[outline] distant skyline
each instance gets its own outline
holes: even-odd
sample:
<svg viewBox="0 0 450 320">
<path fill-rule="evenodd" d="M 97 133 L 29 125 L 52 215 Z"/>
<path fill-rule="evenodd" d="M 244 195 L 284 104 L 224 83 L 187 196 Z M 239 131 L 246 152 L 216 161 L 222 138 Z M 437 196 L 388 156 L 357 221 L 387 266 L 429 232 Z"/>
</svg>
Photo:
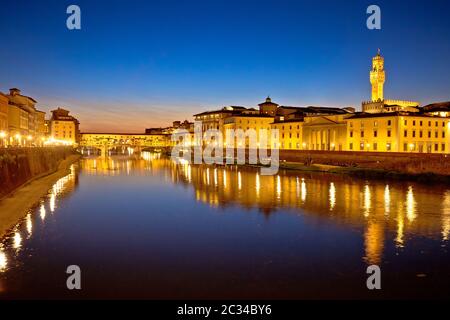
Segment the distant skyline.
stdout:
<svg viewBox="0 0 450 320">
<path fill-rule="evenodd" d="M 15 86 L 38 101 L 37 107 L 46 112 L 63 106 L 81 121 L 81 131 L 142 132 L 147 127 L 167 126 L 174 120 L 192 119 L 193 114 L 230 105 L 255 107 L 268 96 L 281 105 L 303 106 L 310 105 L 360 108 L 361 101 L 370 99 L 369 72 L 372 58 L 379 47 L 385 59 L 386 75 L 385 98 L 415 100 L 424 104 L 450 100 L 450 21 L 447 16 L 450 11 L 450 2 L 446 0 L 422 1 L 245 1 L 226 0 L 208 1 L 101 1 L 97 0 L 63 1 L 58 0 L 38 1 L 3 1 L 0 13 L 0 28 L 2 35 L 2 49 L 0 53 L 0 91 L 5 92 Z M 71 4 L 80 5 L 82 14 L 82 30 L 71 31 L 66 28 L 66 7 Z M 366 8 L 372 4 L 380 5 L 382 14 L 382 30 L 366 29 Z"/>
</svg>

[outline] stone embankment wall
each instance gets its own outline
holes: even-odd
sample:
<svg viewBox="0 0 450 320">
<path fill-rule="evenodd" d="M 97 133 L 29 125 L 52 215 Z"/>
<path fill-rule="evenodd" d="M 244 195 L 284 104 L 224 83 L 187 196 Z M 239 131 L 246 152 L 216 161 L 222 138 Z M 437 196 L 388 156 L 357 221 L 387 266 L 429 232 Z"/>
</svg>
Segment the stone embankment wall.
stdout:
<svg viewBox="0 0 450 320">
<path fill-rule="evenodd" d="M 284 160 L 290 162 L 297 162 L 307 164 L 323 164 L 337 166 L 377 169 L 415 175 L 416 174 L 425 174 L 429 173 L 433 174 L 450 176 L 450 155 L 417 153 L 397 153 L 375 152 L 357 152 L 309 151 L 285 150 L 280 150 L 280 160 Z"/>
<path fill-rule="evenodd" d="M 318 164 L 337 166 L 345 168 L 353 168 L 381 170 L 408 175 L 416 175 L 431 174 L 450 177 L 450 154 L 412 153 L 386 152 L 374 152 L 330 151 L 294 150 L 279 150 L 279 157 L 280 161 L 292 162 L 308 166 Z M 249 150 L 245 150 L 245 156 L 247 163 L 249 160 Z M 191 160 L 195 159 L 193 149 L 191 155 Z M 234 156 L 237 156 L 238 150 L 234 149 Z M 226 156 L 226 150 L 224 149 L 222 155 Z M 171 152 L 166 152 L 169 157 Z"/>
<path fill-rule="evenodd" d="M 41 176 L 49 174 L 57 170 L 60 162 L 76 152 L 70 147 L 48 147 L 44 148 L 0 148 L 0 199 L 25 183 Z"/>
</svg>

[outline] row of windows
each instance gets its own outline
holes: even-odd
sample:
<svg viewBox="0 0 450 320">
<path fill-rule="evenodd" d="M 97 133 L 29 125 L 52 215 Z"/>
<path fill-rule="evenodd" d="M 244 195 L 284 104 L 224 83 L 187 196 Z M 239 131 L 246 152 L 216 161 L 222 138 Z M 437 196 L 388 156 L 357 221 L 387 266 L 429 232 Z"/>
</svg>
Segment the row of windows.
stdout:
<svg viewBox="0 0 450 320">
<path fill-rule="evenodd" d="M 325 143 L 319 144 L 312 144 L 308 145 L 304 143 L 303 145 L 303 149 L 316 150 L 326 150 L 333 151 L 337 150 L 342 151 L 342 143 L 337 146 L 333 144 L 323 144 Z M 298 143 L 294 144 L 290 142 L 286 145 L 283 141 L 280 145 L 280 149 L 284 149 L 287 145 L 288 149 L 293 149 L 294 145 L 296 149 L 300 149 L 301 145 L 301 144 L 297 142 Z M 274 143 L 274 148 L 276 148 L 278 144 Z"/>
<path fill-rule="evenodd" d="M 392 120 L 387 120 L 387 126 L 391 126 L 392 124 Z M 374 121 L 373 124 L 374 127 L 377 127 L 378 125 L 378 121 Z M 353 122 L 350 121 L 349 124 L 349 125 L 352 129 L 353 126 Z M 360 122 L 361 129 L 362 128 L 364 127 L 364 122 Z"/>
<path fill-rule="evenodd" d="M 375 130 L 374 129 L 373 134 L 374 137 L 378 137 L 378 132 L 379 131 Z M 387 137 L 391 137 L 391 130 L 387 130 Z M 363 131 L 360 132 L 360 137 L 364 138 L 363 137 L 365 136 L 365 132 Z M 349 134 L 352 139 L 354 136 L 354 132 L 352 131 L 351 130 Z"/>
<path fill-rule="evenodd" d="M 298 131 L 300 129 L 300 125 L 297 125 L 296 128 Z M 281 128 L 281 130 L 284 130 L 285 128 L 284 124 Z M 289 126 L 289 130 L 292 130 L 292 126 Z"/>
<path fill-rule="evenodd" d="M 416 144 L 412 144 L 404 143 L 403 147 L 403 151 L 407 152 L 408 151 L 416 151 Z M 439 143 L 435 143 L 431 145 L 426 146 L 428 147 L 427 148 L 426 152 L 431 152 L 433 148 L 435 152 L 439 151 Z M 363 143 L 360 143 L 359 148 L 360 151 L 369 150 L 371 145 L 367 145 Z M 373 143 L 372 146 L 372 150 L 377 152 L 378 148 L 378 143 Z M 440 144 L 440 151 L 445 152 L 446 148 L 446 146 L 444 143 Z M 392 150 L 390 142 L 386 143 L 386 148 L 387 152 Z M 418 151 L 420 152 L 424 152 L 424 147 L 423 145 L 419 145 Z M 349 150 L 354 150 L 354 146 L 352 142 L 349 145 Z"/>
<path fill-rule="evenodd" d="M 422 127 L 425 124 L 423 123 L 428 123 L 428 127 L 431 127 L 433 123 L 431 120 L 427 121 L 419 120 L 409 120 L 411 122 L 408 122 L 408 120 L 405 120 L 404 121 L 404 125 L 406 126 L 409 124 L 407 123 L 412 123 L 413 126 L 416 126 L 417 124 Z M 392 121 L 391 120 L 387 120 L 387 126 L 391 126 L 392 125 Z M 378 121 L 374 121 L 373 124 L 374 128 L 378 126 Z M 437 127 L 439 126 L 439 121 L 434 121 L 434 126 Z M 442 127 L 445 127 L 446 122 L 444 121 L 441 122 Z M 353 122 L 350 121 L 349 124 L 350 127 L 353 127 Z M 364 127 L 364 122 L 361 122 L 361 127 Z"/>
<path fill-rule="evenodd" d="M 419 126 L 423 126 L 423 122 L 421 119 L 420 121 L 412 120 L 412 125 L 415 126 L 416 126 L 417 121 L 419 124 Z M 438 127 L 439 126 L 439 122 L 437 121 L 436 120 L 434 124 L 436 126 L 434 127 Z M 407 126 L 408 124 L 408 120 L 404 120 L 404 125 Z M 432 121 L 428 121 L 428 126 L 431 127 L 432 125 Z M 445 127 L 445 121 L 442 121 L 442 127 Z"/>
<path fill-rule="evenodd" d="M 373 132 L 373 137 L 378 137 L 378 132 L 379 131 L 375 130 Z M 434 137 L 438 139 L 439 135 L 438 131 L 435 131 Z M 412 136 L 413 138 L 416 137 L 416 131 L 414 130 L 412 130 Z M 391 130 L 387 130 L 387 137 L 391 137 Z M 408 130 L 404 130 L 404 137 L 408 137 Z M 360 137 L 364 138 L 363 137 L 365 136 L 365 132 L 363 131 L 360 132 Z M 441 137 L 444 138 L 445 138 L 446 135 L 444 130 L 441 133 Z M 428 138 L 431 138 L 432 136 L 432 132 L 430 131 L 428 131 Z M 419 131 L 419 137 L 422 138 L 423 136 L 423 131 Z M 354 136 L 354 134 L 351 130 L 349 134 L 352 139 Z"/>
<path fill-rule="evenodd" d="M 263 129 L 270 131 L 271 130 L 270 127 L 266 127 L 268 128 L 260 128 L 260 130 L 265 130 Z M 246 127 L 246 130 L 250 130 L 250 127 Z M 240 125 L 238 128 L 239 129 L 243 129 Z"/>
<path fill-rule="evenodd" d="M 408 130 L 404 130 L 404 137 L 408 137 Z M 434 137 L 437 138 L 439 137 L 438 131 L 435 131 Z M 414 129 L 412 132 L 412 137 L 416 137 L 416 132 Z M 423 136 L 423 132 L 421 131 L 419 131 L 419 137 L 422 138 Z M 431 138 L 432 134 L 431 131 L 428 131 L 428 138 Z M 443 138 L 445 138 L 445 131 L 442 131 L 441 136 Z"/>
<path fill-rule="evenodd" d="M 298 132 L 296 135 L 297 138 L 300 138 L 300 134 Z M 282 138 L 284 139 L 285 138 L 285 134 L 283 132 L 282 134 Z M 292 138 L 292 133 L 289 133 L 289 138 Z"/>
<path fill-rule="evenodd" d="M 260 121 L 254 120 L 254 124 L 260 123 L 263 124 L 266 122 L 264 121 Z M 244 122 L 245 124 L 245 121 L 244 121 L 240 120 L 237 122 L 241 124 Z M 246 122 L 248 123 L 246 124 L 250 124 L 250 120 L 247 120 Z"/>
</svg>

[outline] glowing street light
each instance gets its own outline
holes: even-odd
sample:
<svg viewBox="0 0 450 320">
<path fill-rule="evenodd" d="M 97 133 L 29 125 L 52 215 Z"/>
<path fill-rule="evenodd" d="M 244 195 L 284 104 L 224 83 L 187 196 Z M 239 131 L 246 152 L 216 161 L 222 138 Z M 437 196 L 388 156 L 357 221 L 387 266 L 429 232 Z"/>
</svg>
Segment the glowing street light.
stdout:
<svg viewBox="0 0 450 320">
<path fill-rule="evenodd" d="M 6 146 L 6 136 L 7 136 L 6 132 L 2 131 L 0 131 L 0 137 L 1 141 L 0 142 L 0 146 Z"/>
</svg>

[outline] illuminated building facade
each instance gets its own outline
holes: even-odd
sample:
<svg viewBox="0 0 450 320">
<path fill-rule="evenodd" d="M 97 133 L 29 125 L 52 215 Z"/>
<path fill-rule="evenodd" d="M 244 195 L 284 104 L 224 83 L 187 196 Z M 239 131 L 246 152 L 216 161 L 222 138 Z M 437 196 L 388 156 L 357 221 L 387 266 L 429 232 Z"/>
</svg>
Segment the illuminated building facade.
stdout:
<svg viewBox="0 0 450 320">
<path fill-rule="evenodd" d="M 411 152 L 426 153 L 449 153 L 450 118 L 445 118 L 432 116 L 425 114 L 402 112 L 396 112 L 392 113 L 364 114 L 355 115 L 347 119 L 347 130 L 348 134 L 347 138 L 349 151 Z"/>
<path fill-rule="evenodd" d="M 239 148 L 242 147 L 249 148 L 250 137 L 245 137 L 245 145 L 246 146 L 242 145 L 242 141 L 239 142 L 234 139 L 234 141 L 231 141 L 231 136 L 227 135 L 227 130 L 232 130 L 232 132 L 237 132 L 234 130 L 242 130 L 244 133 L 248 130 L 254 130 L 256 147 L 260 147 L 259 146 L 261 142 L 260 131 L 263 129 L 266 135 L 265 145 L 269 148 L 270 144 L 270 134 L 271 124 L 273 121 L 273 117 L 269 115 L 263 114 L 242 114 L 240 115 L 228 117 L 224 119 L 224 129 L 225 133 L 224 138 L 224 146 L 229 146 L 233 145 Z"/>
<path fill-rule="evenodd" d="M 19 107 L 15 105 L 10 105 L 8 114 L 9 134 L 9 145 L 14 146 L 23 146 L 26 142 L 26 137 L 28 136 L 29 122 L 28 112 Z"/>
<path fill-rule="evenodd" d="M 3 147 L 7 145 L 8 133 L 9 129 L 8 124 L 8 108 L 9 110 L 8 103 L 8 97 L 2 93 L 0 91 L 0 147 Z"/>
<path fill-rule="evenodd" d="M 303 119 L 291 120 L 275 122 L 271 123 L 271 129 L 277 129 L 279 133 L 279 138 L 278 145 L 276 141 L 272 141 L 272 147 L 282 149 L 304 149 L 302 144 L 303 140 L 303 126 L 304 122 Z"/>
<path fill-rule="evenodd" d="M 45 117 L 45 113 L 36 109 L 36 100 L 30 97 L 21 94 L 20 90 L 16 88 L 11 88 L 9 95 L 5 95 L 8 99 L 8 137 L 9 135 L 8 144 L 15 146 L 40 146 L 45 135 L 44 129 L 42 126 L 42 122 Z"/>
<path fill-rule="evenodd" d="M 272 101 L 270 97 L 267 97 L 265 101 L 265 102 L 259 104 L 258 107 L 259 105 L 260 114 L 266 115 L 270 116 L 275 117 L 276 113 L 277 113 L 278 107 L 279 105 L 273 102 Z"/>
<path fill-rule="evenodd" d="M 222 134 L 222 137 L 225 137 L 225 119 L 230 117 L 242 115 L 259 115 L 259 111 L 253 108 L 248 109 L 244 107 L 240 106 L 228 106 L 221 109 L 212 111 L 208 111 L 204 112 L 194 115 L 195 121 L 202 121 L 202 131 L 204 132 L 208 130 L 216 130 Z M 204 138 L 203 141 L 204 144 L 215 143 L 213 138 Z"/>
<path fill-rule="evenodd" d="M 346 142 L 347 130 L 346 119 L 353 114 L 333 114 L 335 115 L 321 116 L 311 116 L 305 118 L 303 126 L 303 143 L 301 144 L 305 150 L 315 150 L 338 151 L 344 151 Z"/>
<path fill-rule="evenodd" d="M 79 141 L 79 121 L 75 118 L 73 116 L 69 115 L 70 111 L 60 108 L 52 111 L 52 116 L 50 120 L 50 131 L 51 139 L 58 141 L 63 141 L 69 144 L 77 144 Z"/>
<path fill-rule="evenodd" d="M 271 124 L 271 128 L 279 130 L 279 148 L 289 150 L 315 150 L 342 151 L 345 149 L 346 129 L 346 124 L 345 119 L 353 114 L 353 110 L 348 108 L 310 107 L 301 108 L 287 107 L 280 107 L 274 122 Z M 273 142 L 273 147 L 277 147 L 275 142 Z"/>
</svg>

